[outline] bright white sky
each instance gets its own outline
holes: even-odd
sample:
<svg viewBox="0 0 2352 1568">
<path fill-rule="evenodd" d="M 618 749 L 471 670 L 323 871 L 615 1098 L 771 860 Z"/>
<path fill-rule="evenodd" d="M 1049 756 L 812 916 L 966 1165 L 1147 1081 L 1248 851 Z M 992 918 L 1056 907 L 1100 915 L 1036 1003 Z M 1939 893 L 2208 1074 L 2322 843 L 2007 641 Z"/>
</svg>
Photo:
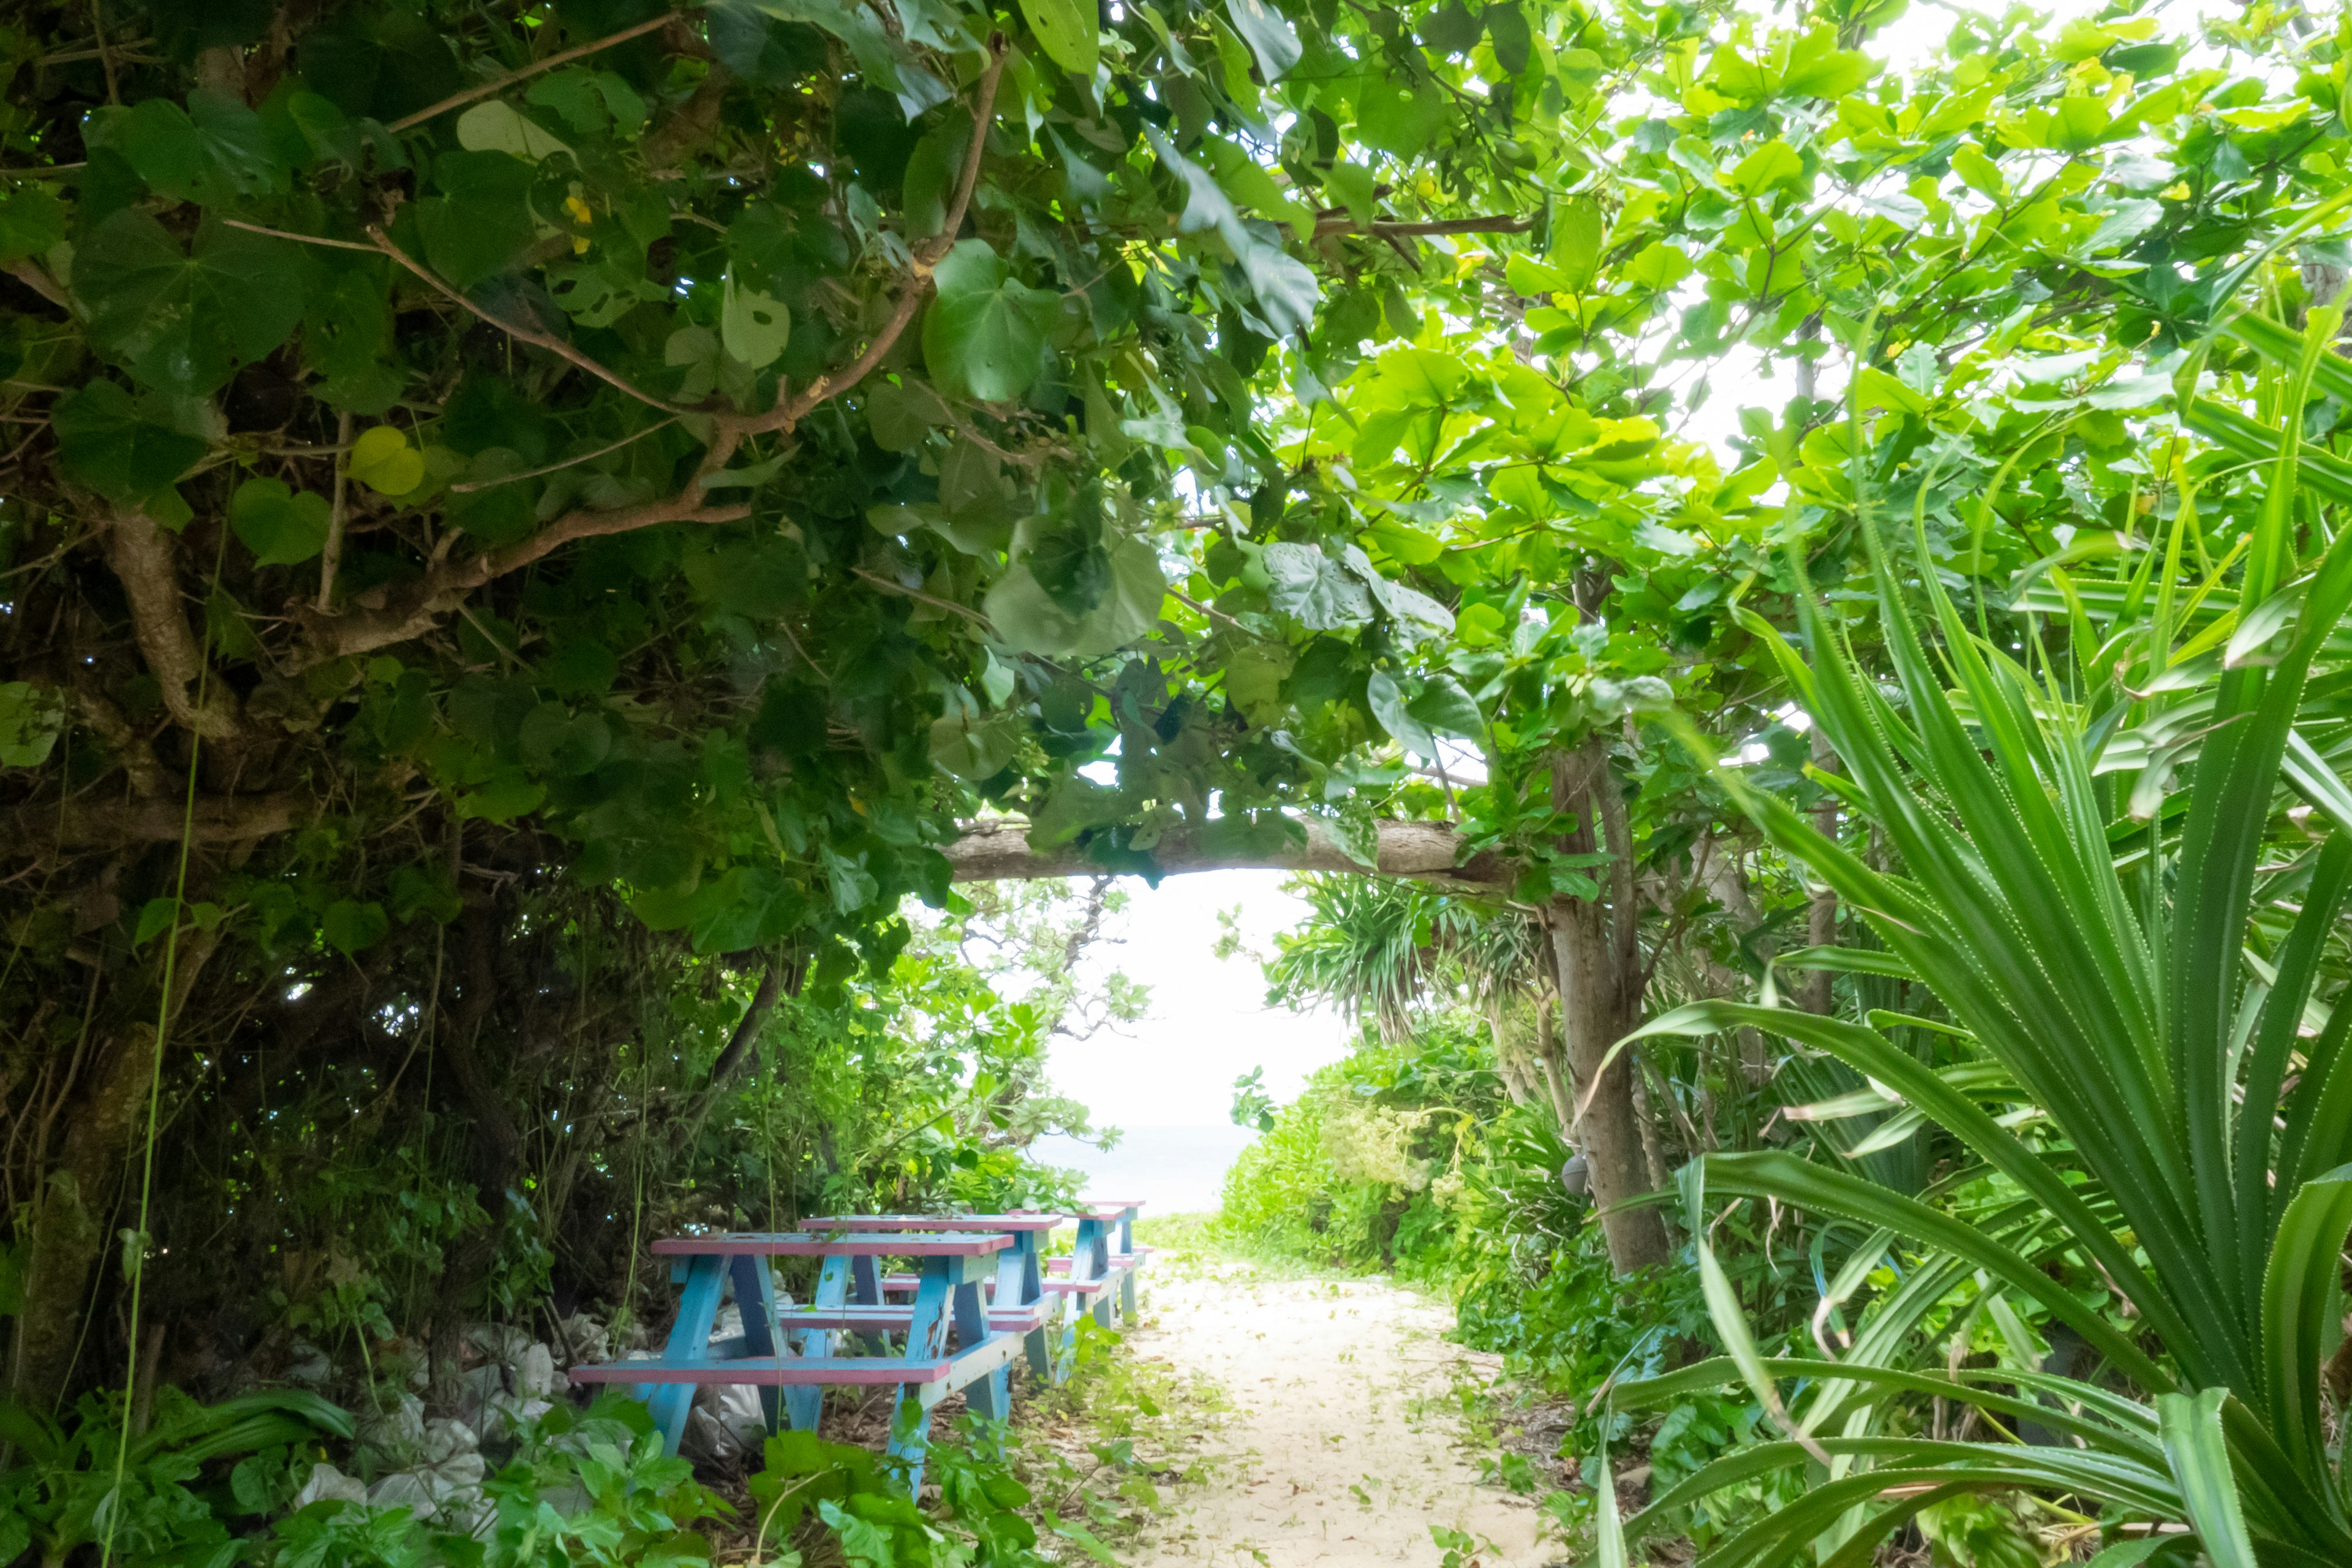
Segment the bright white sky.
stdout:
<svg viewBox="0 0 2352 1568">
<path fill-rule="evenodd" d="M 1344 1055 L 1351 1031 L 1333 1013 L 1299 1015 L 1264 1005 L 1264 983 L 1256 962 L 1244 955 L 1220 962 L 1211 952 L 1220 934 L 1217 912 L 1240 906 L 1244 942 L 1259 952 L 1271 952 L 1273 933 L 1295 927 L 1306 910 L 1303 901 L 1282 890 L 1285 872 L 1223 871 L 1170 877 L 1156 889 L 1129 879 L 1129 907 L 1109 930 L 1122 942 L 1099 946 L 1096 963 L 1121 970 L 1151 991 L 1149 1016 L 1121 1035 L 1105 1031 L 1084 1043 L 1056 1042 L 1051 1058 L 1055 1088 L 1088 1105 L 1098 1126 L 1227 1126 L 1234 1079 L 1256 1067 L 1265 1068 L 1265 1087 L 1278 1102 L 1296 1097 L 1310 1071 Z"/>
</svg>

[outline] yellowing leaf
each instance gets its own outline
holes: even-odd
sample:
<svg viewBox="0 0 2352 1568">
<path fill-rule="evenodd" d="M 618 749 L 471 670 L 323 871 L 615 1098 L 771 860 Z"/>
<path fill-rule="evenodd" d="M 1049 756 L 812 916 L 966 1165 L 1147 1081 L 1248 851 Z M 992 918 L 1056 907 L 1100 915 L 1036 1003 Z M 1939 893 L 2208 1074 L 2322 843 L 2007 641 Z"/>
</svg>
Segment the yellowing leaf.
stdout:
<svg viewBox="0 0 2352 1568">
<path fill-rule="evenodd" d="M 502 152 L 533 163 L 556 153 L 571 153 L 571 146 L 509 104 L 494 100 L 475 106 L 459 118 L 456 127 L 460 146 L 474 152 Z"/>
<path fill-rule="evenodd" d="M 379 425 L 359 435 L 349 456 L 348 475 L 390 499 L 414 492 L 425 480 L 425 460 L 397 427 Z"/>
</svg>

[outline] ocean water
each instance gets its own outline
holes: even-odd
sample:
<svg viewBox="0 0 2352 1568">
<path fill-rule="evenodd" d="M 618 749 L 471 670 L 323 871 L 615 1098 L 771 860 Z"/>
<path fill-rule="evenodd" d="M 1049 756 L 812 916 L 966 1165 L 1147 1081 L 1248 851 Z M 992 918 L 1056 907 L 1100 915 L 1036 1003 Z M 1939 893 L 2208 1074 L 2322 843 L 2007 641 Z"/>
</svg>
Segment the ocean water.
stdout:
<svg viewBox="0 0 2352 1568">
<path fill-rule="evenodd" d="M 1040 1139 L 1029 1152 L 1047 1164 L 1080 1169 L 1087 1176 L 1082 1197 L 1142 1201 L 1147 1215 L 1213 1212 L 1219 1205 L 1225 1173 L 1234 1158 L 1256 1138 L 1255 1131 L 1229 1124 L 1202 1126 L 1129 1126 L 1116 1148 L 1105 1152 L 1060 1135 Z"/>
</svg>

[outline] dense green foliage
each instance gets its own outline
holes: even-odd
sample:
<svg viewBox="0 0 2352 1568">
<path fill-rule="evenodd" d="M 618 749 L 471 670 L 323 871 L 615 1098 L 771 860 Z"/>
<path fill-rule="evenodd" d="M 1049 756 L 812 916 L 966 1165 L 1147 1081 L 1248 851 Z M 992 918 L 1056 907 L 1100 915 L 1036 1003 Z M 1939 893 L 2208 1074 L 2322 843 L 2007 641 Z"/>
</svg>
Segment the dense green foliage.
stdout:
<svg viewBox="0 0 2352 1568">
<path fill-rule="evenodd" d="M 0 684 L 0 1099 L 12 1390 L 36 1418 L 105 1384 L 228 1394 L 318 1342 L 363 1404 L 416 1368 L 447 1404 L 473 1320 L 638 1310 L 648 1234 L 866 1202 L 1005 1202 L 1056 1190 L 1018 1151 L 1082 1115 L 1041 1080 L 1043 1042 L 1135 1005 L 1071 990 L 1093 914 L 957 892 L 959 880 L 1262 864 L 1423 874 L 1410 898 L 1345 894 L 1277 961 L 1277 983 L 1354 1006 L 1380 1037 L 1286 1114 L 1239 1182 L 1236 1223 L 1280 1240 L 1467 1281 L 1470 1327 L 1585 1392 L 1638 1344 L 1605 1277 L 1687 1262 L 1727 1366 L 1652 1342 L 1670 1450 L 1737 1449 L 1658 1503 L 1722 1562 L 1860 1562 L 1896 1531 L 1965 1560 L 2178 1521 L 2216 1563 L 2335 1562 L 2352 1549 L 2338 1445 L 2342 978 L 2341 526 L 2352 382 L 2339 353 L 2350 19 L 2259 6 L 2186 30 L 2125 0 L 2073 21 L 1957 11 L 1924 34 L 1896 3 L 1693 5 L 827 0 L 27 4 L 0 36 L 0 550 L 7 656 Z M 2066 1428 L 2089 1449 L 1963 1442 L 1947 1410 Z M 1632 1428 L 1603 1410 L 1578 1426 L 1596 1483 Z M 1572 1143 L 1592 1200 L 1589 1227 L 1543 1185 Z M 1019 978 L 960 940 L 971 919 L 1017 935 Z M 1680 1286 L 1655 1314 L 1700 1336 Z"/>
</svg>

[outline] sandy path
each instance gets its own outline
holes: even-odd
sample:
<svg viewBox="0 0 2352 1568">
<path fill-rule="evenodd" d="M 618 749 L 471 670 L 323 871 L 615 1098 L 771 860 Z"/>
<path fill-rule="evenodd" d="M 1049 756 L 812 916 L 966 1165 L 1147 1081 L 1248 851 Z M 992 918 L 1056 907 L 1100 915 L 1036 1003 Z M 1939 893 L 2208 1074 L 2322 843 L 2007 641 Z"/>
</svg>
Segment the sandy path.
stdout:
<svg viewBox="0 0 2352 1568">
<path fill-rule="evenodd" d="M 1446 1398 L 1462 1350 L 1437 1337 L 1451 1324 L 1447 1310 L 1383 1280 L 1270 1279 L 1244 1266 L 1175 1263 L 1155 1279 L 1131 1353 L 1203 1374 L 1221 1385 L 1235 1408 L 1209 1447 L 1238 1457 L 1202 1486 L 1178 1491 L 1175 1509 L 1129 1556 L 1135 1568 L 1296 1568 L 1299 1565 L 1404 1563 L 1434 1568 L 1441 1556 L 1430 1526 L 1444 1525 L 1479 1537 L 1483 1568 L 1535 1568 L 1554 1555 L 1538 1543 L 1537 1511 L 1496 1488 L 1478 1486 Z"/>
</svg>

